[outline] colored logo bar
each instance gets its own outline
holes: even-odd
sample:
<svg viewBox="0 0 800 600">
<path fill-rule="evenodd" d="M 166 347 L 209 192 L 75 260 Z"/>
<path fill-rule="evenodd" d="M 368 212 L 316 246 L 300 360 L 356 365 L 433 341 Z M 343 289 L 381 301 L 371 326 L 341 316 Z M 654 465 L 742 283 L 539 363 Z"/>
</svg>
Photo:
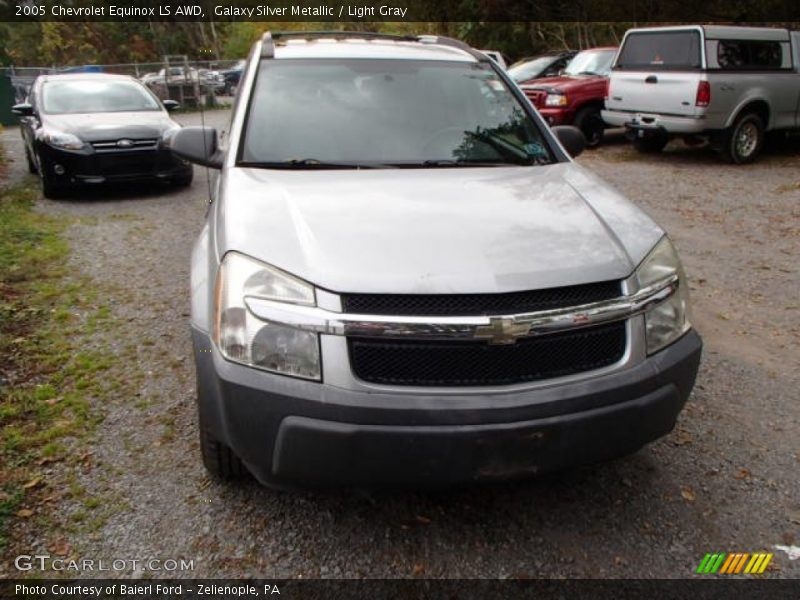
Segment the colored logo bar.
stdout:
<svg viewBox="0 0 800 600">
<path fill-rule="evenodd" d="M 702 574 L 760 574 L 764 572 L 773 557 L 773 553 L 707 553 L 697 568 L 695 573 Z"/>
</svg>

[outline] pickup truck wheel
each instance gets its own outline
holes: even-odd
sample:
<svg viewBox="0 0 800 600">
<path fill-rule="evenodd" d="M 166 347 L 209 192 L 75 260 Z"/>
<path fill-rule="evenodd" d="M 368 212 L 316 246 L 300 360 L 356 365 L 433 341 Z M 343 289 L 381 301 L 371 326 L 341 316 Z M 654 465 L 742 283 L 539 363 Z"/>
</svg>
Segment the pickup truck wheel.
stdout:
<svg viewBox="0 0 800 600">
<path fill-rule="evenodd" d="M 593 148 L 599 146 L 602 141 L 605 126 L 600 113 L 600 109 L 593 107 L 586 107 L 578 111 L 573 124 L 582 131 L 586 139 L 586 148 Z"/>
<path fill-rule="evenodd" d="M 765 134 L 763 121 L 756 113 L 747 113 L 738 118 L 732 127 L 726 133 L 723 144 L 721 149 L 724 157 L 731 162 L 737 164 L 743 164 L 751 162 L 759 155 L 763 146 Z"/>
<path fill-rule="evenodd" d="M 667 134 L 663 132 L 658 132 L 642 137 L 636 137 L 633 141 L 634 148 L 641 153 L 649 153 L 654 154 L 662 151 L 669 141 L 669 138 Z"/>
<path fill-rule="evenodd" d="M 200 419 L 200 443 L 203 462 L 206 469 L 212 476 L 222 480 L 231 480 L 244 478 L 249 474 L 246 468 L 239 458 L 230 447 L 216 439 Z"/>
</svg>

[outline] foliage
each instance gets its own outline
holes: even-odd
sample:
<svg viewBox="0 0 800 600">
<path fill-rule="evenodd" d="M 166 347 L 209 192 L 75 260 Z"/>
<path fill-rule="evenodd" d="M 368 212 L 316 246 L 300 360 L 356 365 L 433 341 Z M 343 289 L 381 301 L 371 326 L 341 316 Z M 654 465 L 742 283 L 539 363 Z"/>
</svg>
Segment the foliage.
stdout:
<svg viewBox="0 0 800 600">
<path fill-rule="evenodd" d="M 649 24 L 644 22 L 531 21 L 527 22 L 475 21 L 466 22 L 447 20 L 453 17 L 445 10 L 438 10 L 432 2 L 428 15 L 432 20 L 425 22 L 241 22 L 79 22 L 0 23 L 0 64 L 14 64 L 18 66 L 70 66 L 90 63 L 107 64 L 159 61 L 164 54 L 185 54 L 194 60 L 237 59 L 246 56 L 250 46 L 265 30 L 349 30 L 415 34 L 428 33 L 458 37 L 476 47 L 501 51 L 513 60 L 554 50 L 581 49 L 599 45 L 616 45 L 630 26 Z M 486 5 L 501 11 L 504 0 L 495 0 Z M 763 25 L 786 26 L 786 23 L 759 23 Z"/>
</svg>

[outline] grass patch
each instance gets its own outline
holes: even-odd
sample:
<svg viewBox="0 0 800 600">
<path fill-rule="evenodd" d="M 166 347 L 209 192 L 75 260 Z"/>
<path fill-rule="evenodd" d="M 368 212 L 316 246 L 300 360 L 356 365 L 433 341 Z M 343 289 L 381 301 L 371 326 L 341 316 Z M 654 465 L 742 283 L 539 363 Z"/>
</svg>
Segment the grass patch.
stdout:
<svg viewBox="0 0 800 600">
<path fill-rule="evenodd" d="M 109 384 L 106 375 L 114 359 L 87 344 L 87 332 L 114 324 L 109 307 L 97 301 L 100 295 L 90 282 L 68 272 L 66 263 L 70 248 L 62 235 L 70 220 L 50 217 L 33 210 L 39 194 L 31 183 L 0 188 L 0 483 L 0 551 L 10 544 L 14 519 L 29 519 L 36 523 L 48 511 L 39 505 L 53 483 L 47 480 L 46 465 L 54 463 L 67 467 L 80 461 L 79 445 L 87 440 L 101 419 L 95 399 L 102 398 Z"/>
</svg>

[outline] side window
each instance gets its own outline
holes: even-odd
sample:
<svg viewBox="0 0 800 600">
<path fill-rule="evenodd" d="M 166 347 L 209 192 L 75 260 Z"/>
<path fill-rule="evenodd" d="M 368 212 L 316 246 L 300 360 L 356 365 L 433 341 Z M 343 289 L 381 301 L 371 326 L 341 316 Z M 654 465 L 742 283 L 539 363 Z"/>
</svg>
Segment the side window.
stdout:
<svg viewBox="0 0 800 600">
<path fill-rule="evenodd" d="M 772 69 L 783 69 L 784 57 L 783 49 L 780 42 L 745 40 L 719 40 L 717 51 L 717 61 L 720 69 L 727 70 Z"/>
</svg>

